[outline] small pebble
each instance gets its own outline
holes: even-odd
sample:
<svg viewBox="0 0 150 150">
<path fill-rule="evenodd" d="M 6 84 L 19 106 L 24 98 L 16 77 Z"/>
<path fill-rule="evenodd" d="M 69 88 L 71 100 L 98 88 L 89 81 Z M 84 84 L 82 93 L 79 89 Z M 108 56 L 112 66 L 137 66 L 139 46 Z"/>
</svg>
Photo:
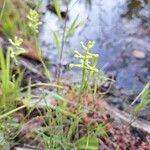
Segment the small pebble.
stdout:
<svg viewBox="0 0 150 150">
<path fill-rule="evenodd" d="M 138 59 L 144 59 L 146 56 L 147 55 L 143 52 L 139 50 L 134 50 L 132 53 L 133 56 Z"/>
</svg>

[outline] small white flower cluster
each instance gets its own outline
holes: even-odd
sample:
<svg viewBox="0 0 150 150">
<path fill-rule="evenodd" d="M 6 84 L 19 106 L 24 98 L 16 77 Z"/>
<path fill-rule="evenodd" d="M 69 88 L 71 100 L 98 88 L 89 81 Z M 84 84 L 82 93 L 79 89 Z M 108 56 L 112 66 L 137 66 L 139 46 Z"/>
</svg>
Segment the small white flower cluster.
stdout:
<svg viewBox="0 0 150 150">
<path fill-rule="evenodd" d="M 21 54 L 24 53 L 25 53 L 25 49 L 19 46 L 21 46 L 23 42 L 23 39 L 19 38 L 16 36 L 15 35 L 14 40 L 10 39 L 8 39 L 12 46 L 10 49 L 11 51 L 11 56 L 16 62 L 16 57 Z"/>
<path fill-rule="evenodd" d="M 39 17 L 39 13 L 38 15 L 37 11 L 33 10 L 30 10 L 28 15 L 27 16 L 28 20 L 29 20 L 28 24 L 30 28 L 31 28 L 34 33 L 38 33 L 40 31 L 38 29 L 39 25 L 43 24 L 42 23 L 41 21 L 40 23 Z"/>
<path fill-rule="evenodd" d="M 80 68 L 86 68 L 84 69 L 89 70 L 94 72 L 98 72 L 98 68 L 97 70 L 96 65 L 95 63 L 93 66 L 91 65 L 89 59 L 90 61 L 90 59 L 94 61 L 98 56 L 98 54 L 94 54 L 89 52 L 92 47 L 94 46 L 95 42 L 93 41 L 89 41 L 86 46 L 85 44 L 84 46 L 83 42 L 80 42 L 80 43 L 82 47 L 85 51 L 84 55 L 80 54 L 76 49 L 74 57 L 78 58 L 79 60 L 80 58 L 81 63 L 79 64 L 70 64 L 70 67 L 73 68 L 73 67 Z"/>
</svg>

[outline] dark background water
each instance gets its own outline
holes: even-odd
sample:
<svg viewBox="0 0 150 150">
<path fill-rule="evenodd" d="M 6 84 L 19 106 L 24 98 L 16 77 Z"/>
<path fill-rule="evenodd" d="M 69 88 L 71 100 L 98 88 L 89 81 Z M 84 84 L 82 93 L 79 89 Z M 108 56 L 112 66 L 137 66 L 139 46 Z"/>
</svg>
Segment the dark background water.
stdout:
<svg viewBox="0 0 150 150">
<path fill-rule="evenodd" d="M 69 6 L 68 18 L 67 25 L 71 23 L 78 14 L 79 16 L 79 20 L 87 20 L 86 23 L 78 28 L 77 29 L 74 34 L 65 45 L 63 57 L 63 66 L 76 61 L 72 56 L 75 49 L 81 50 L 79 42 L 83 41 L 84 42 L 91 40 L 96 42 L 95 46 L 92 51 L 99 54 L 100 58 L 98 64 L 99 69 L 103 68 L 104 72 L 108 75 L 115 76 L 116 80 L 115 85 L 120 88 L 126 89 L 128 91 L 133 91 L 138 93 L 150 79 L 150 13 L 150 2 L 144 0 L 139 2 L 138 0 L 133 0 L 129 1 L 125 0 L 84 0 L 73 0 Z M 51 2 L 47 0 L 43 3 L 41 11 L 45 12 L 42 19 L 43 21 L 43 25 L 39 37 L 41 44 L 42 49 L 44 53 L 48 58 L 53 66 L 57 66 L 58 60 L 57 52 L 53 43 L 52 35 L 52 31 L 56 31 L 60 35 L 62 35 L 62 25 L 55 14 L 53 12 L 46 10 L 46 6 Z M 75 73 L 70 71 L 66 71 L 66 73 L 72 81 L 76 81 L 80 78 L 80 74 Z M 63 12 L 67 9 L 64 4 L 60 2 L 60 7 Z M 135 55 L 138 51 L 140 54 Z"/>
</svg>

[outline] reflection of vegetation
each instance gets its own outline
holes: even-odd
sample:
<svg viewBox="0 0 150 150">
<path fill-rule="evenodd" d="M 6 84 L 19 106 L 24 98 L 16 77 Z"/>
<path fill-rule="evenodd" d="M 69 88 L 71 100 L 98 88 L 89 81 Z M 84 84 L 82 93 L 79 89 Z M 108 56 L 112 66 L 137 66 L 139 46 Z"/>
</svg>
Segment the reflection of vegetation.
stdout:
<svg viewBox="0 0 150 150">
<path fill-rule="evenodd" d="M 92 1 L 90 0 L 86 0 L 85 2 L 87 6 L 91 7 L 92 3 Z"/>
<path fill-rule="evenodd" d="M 137 14 L 137 13 L 141 8 L 141 2 L 138 0 L 129 0 L 128 6 L 128 10 L 126 14 L 124 15 L 127 16 L 130 20 L 133 16 L 133 15 Z"/>
<path fill-rule="evenodd" d="M 133 16 L 137 16 L 139 11 L 143 8 L 142 3 L 141 1 L 137 0 L 128 0 L 128 7 L 127 5 L 128 9 L 128 11 L 122 16 L 128 17 L 130 20 Z M 144 3 L 147 4 L 148 2 L 148 0 L 144 0 Z"/>
</svg>

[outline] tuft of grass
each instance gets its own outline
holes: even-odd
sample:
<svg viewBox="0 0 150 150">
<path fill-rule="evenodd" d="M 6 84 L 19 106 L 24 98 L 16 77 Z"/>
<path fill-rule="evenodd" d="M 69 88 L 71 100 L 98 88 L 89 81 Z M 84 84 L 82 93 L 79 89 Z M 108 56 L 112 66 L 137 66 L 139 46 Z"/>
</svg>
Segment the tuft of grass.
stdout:
<svg viewBox="0 0 150 150">
<path fill-rule="evenodd" d="M 81 115 L 84 111 L 79 109 L 75 110 L 75 114 L 68 109 L 69 100 L 57 93 L 52 93 L 52 97 L 57 101 L 57 106 L 51 107 L 45 105 L 46 111 L 44 109 L 44 118 L 46 118 L 46 125 L 39 128 L 33 129 L 32 132 L 36 133 L 35 141 L 37 139 L 44 142 L 46 149 L 50 149 L 54 150 L 56 149 L 60 150 L 79 149 L 84 149 L 82 148 L 91 149 L 98 149 L 98 140 L 99 132 L 104 135 L 106 134 L 104 126 L 100 124 L 96 124 L 94 127 L 90 125 L 87 127 L 87 131 L 77 140 L 75 137 L 78 132 L 81 125 Z M 7 107 L 9 103 L 15 102 L 18 98 L 19 91 L 21 91 L 20 85 L 22 78 L 21 72 L 17 78 L 12 72 L 11 65 L 14 65 L 14 61 L 17 62 L 17 57 L 25 50 L 20 47 L 23 41 L 23 40 L 19 38 L 14 36 L 14 31 L 18 25 L 18 23 L 21 28 L 21 22 L 18 21 L 18 17 L 16 23 L 15 21 L 10 35 L 7 36 L 13 36 L 9 40 L 12 45 L 13 46 L 6 51 L 6 58 L 0 48 L 0 89 L 1 93 L 0 98 L 0 105 Z M 81 45 L 84 51 L 83 55 L 76 51 L 74 56 L 82 62 L 79 64 L 71 64 L 70 67 L 76 67 L 82 69 L 82 77 L 80 89 L 80 93 L 79 97 L 81 98 L 81 94 L 88 92 L 90 88 L 89 83 L 94 76 L 93 84 L 94 82 L 94 93 L 96 93 L 97 85 L 95 80 L 99 72 L 99 71 L 96 67 L 98 55 L 90 53 L 90 49 L 94 46 L 94 42 L 89 41 L 85 46 L 82 42 Z M 13 117 L 11 115 L 17 111 L 22 109 L 26 107 L 28 111 L 26 115 L 28 116 L 33 111 L 34 107 L 30 108 L 30 101 L 32 97 L 32 91 L 31 87 L 36 86 L 31 84 L 31 80 L 29 80 L 27 90 L 27 94 L 25 104 L 21 106 L 7 111 L 7 112 L 0 114 L 0 130 L 2 130 L 9 135 L 8 133 L 15 130 L 19 131 L 21 125 L 13 122 L 12 124 Z M 41 25 L 39 13 L 35 10 L 30 10 L 28 14 L 26 19 L 26 23 L 27 27 L 23 25 L 23 31 L 23 35 L 27 35 L 31 32 L 33 37 L 32 38 L 36 45 L 39 58 L 43 66 L 45 73 L 50 81 L 50 74 L 48 69 L 42 57 L 42 53 L 38 45 L 38 38 L 39 26 Z M 78 22 L 78 15 L 70 25 L 67 30 L 67 22 L 65 22 L 63 36 L 61 45 L 59 41 L 59 37 L 54 31 L 53 33 L 54 41 L 57 49 L 60 56 L 60 62 L 61 62 L 63 50 L 64 45 L 68 38 L 72 36 L 76 29 L 82 22 Z M 57 14 L 60 19 L 62 18 L 58 2 L 58 0 L 54 0 L 54 3 Z M 79 101 L 78 105 L 79 107 L 83 104 Z M 9 26 L 11 18 L 8 19 L 8 24 Z M 6 28 L 8 33 L 8 27 L 4 25 Z M 13 139 L 7 138 L 11 140 L 16 139 L 11 137 Z M 67 10 L 68 13 L 68 7 Z M 16 135 L 13 136 L 16 137 Z"/>
<path fill-rule="evenodd" d="M 1 24 L 1 30 L 0 28 L 1 31 L 4 35 L 5 36 L 8 38 L 13 38 L 14 35 L 16 31 L 17 27 L 17 23 L 18 17 L 17 16 L 13 16 L 13 20 L 11 17 L 10 19 L 10 12 L 7 13 L 6 12 L 4 16 L 3 14 L 2 20 L 3 20 Z"/>
<path fill-rule="evenodd" d="M 0 96 L 0 105 L 3 106 L 7 106 L 7 104 L 11 102 L 12 104 L 14 100 L 16 100 L 18 93 L 19 95 L 18 91 L 19 91 L 22 78 L 22 74 L 21 71 L 18 75 L 18 77 L 15 77 L 14 73 L 13 75 L 12 73 L 11 66 L 11 62 L 10 58 L 11 52 L 10 47 L 8 50 L 7 48 L 6 57 L 5 59 L 2 48 L 0 48 L 0 75 L 1 73 L 0 80 L 0 89 L 2 93 Z"/>
</svg>

